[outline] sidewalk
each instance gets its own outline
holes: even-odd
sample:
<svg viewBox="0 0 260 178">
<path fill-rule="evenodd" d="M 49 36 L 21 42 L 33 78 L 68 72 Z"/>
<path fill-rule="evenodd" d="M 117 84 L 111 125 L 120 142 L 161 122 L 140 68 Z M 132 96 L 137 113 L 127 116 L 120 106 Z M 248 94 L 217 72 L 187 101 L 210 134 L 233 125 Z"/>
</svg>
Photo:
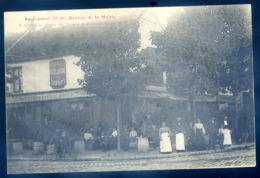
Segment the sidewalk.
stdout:
<svg viewBox="0 0 260 178">
<path fill-rule="evenodd" d="M 157 150 L 152 150 L 148 152 L 127 151 L 123 151 L 119 152 L 115 150 L 103 152 L 101 151 L 90 151 L 83 153 L 79 154 L 75 153 L 69 153 L 65 154 L 62 158 L 57 158 L 56 154 L 50 155 L 45 154 L 37 155 L 33 154 L 33 151 L 27 151 L 29 150 L 24 151 L 24 153 L 20 155 L 12 155 L 8 156 L 7 160 L 10 161 L 105 161 L 124 160 L 128 160 L 151 159 L 157 159 L 173 157 L 185 157 L 201 155 L 209 154 L 217 152 L 228 152 L 234 150 L 238 150 L 249 149 L 254 148 L 255 144 L 253 143 L 248 143 L 246 144 L 236 145 L 232 145 L 228 147 L 223 150 L 212 150 L 198 151 L 186 152 L 176 153 L 178 152 L 174 151 L 171 153 L 165 154 L 167 153 L 161 153 Z"/>
</svg>

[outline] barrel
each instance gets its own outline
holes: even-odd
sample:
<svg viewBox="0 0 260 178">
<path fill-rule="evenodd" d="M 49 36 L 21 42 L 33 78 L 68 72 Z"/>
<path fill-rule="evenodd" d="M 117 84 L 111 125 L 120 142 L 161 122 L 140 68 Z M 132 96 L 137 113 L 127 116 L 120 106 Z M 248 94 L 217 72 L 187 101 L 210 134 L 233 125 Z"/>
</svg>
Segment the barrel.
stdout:
<svg viewBox="0 0 260 178">
<path fill-rule="evenodd" d="M 129 144 L 129 148 L 132 149 L 136 149 L 137 147 L 137 140 L 135 138 L 134 140 L 130 140 Z"/>
<path fill-rule="evenodd" d="M 33 150 L 33 146 L 34 142 L 33 140 L 28 140 L 27 144 L 28 148 L 28 149 Z"/>
<path fill-rule="evenodd" d="M 130 149 L 136 149 L 137 143 L 135 142 L 130 142 L 129 145 Z"/>
<path fill-rule="evenodd" d="M 46 153 L 49 154 L 55 154 L 56 152 L 56 150 L 54 144 L 50 145 L 47 145 L 47 149 Z"/>
<path fill-rule="evenodd" d="M 41 142 L 34 142 L 33 147 L 33 153 L 36 154 L 40 154 L 44 152 L 44 144 Z"/>
<path fill-rule="evenodd" d="M 23 152 L 23 146 L 22 142 L 14 142 L 13 144 L 13 148 L 12 153 L 15 154 L 22 154 Z"/>
<path fill-rule="evenodd" d="M 75 141 L 74 144 L 74 151 L 77 153 L 84 153 L 85 151 L 85 145 L 84 141 Z"/>
<path fill-rule="evenodd" d="M 148 152 L 149 150 L 149 145 L 148 138 L 139 138 L 138 141 L 138 151 L 141 152 Z"/>
</svg>

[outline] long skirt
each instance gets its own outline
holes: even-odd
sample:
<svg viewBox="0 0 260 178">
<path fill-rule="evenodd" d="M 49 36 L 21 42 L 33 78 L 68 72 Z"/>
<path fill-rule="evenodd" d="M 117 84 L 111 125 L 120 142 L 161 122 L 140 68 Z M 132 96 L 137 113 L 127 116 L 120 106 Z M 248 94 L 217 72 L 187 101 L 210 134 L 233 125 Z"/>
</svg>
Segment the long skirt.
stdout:
<svg viewBox="0 0 260 178">
<path fill-rule="evenodd" d="M 202 129 L 197 129 L 196 132 L 196 136 L 195 143 L 197 152 L 198 151 L 204 150 L 205 148 L 205 140 L 203 134 Z"/>
<path fill-rule="evenodd" d="M 172 152 L 172 150 L 171 141 L 168 133 L 163 133 L 161 134 L 160 147 L 160 152 L 164 153 L 171 152 Z"/>
<path fill-rule="evenodd" d="M 229 129 L 225 129 L 224 134 L 224 138 L 223 145 L 231 145 L 232 143 L 230 130 Z"/>
<path fill-rule="evenodd" d="M 176 134 L 176 150 L 185 150 L 185 149 L 184 134 L 183 133 L 180 133 Z"/>
</svg>

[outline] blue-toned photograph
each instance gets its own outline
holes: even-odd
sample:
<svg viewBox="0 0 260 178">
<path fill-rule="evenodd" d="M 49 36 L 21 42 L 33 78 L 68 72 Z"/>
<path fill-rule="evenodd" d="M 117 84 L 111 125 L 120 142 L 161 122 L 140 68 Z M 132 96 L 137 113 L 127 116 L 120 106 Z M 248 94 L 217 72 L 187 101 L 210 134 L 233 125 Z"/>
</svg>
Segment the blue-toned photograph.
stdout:
<svg viewBox="0 0 260 178">
<path fill-rule="evenodd" d="M 217 5 L 215 6 L 201 6 L 138 8 L 92 9 L 84 10 L 23 11 L 4 12 L 4 20 L 5 60 L 7 173 L 17 174 L 85 172 L 198 169 L 256 167 L 254 90 L 251 5 Z"/>
</svg>

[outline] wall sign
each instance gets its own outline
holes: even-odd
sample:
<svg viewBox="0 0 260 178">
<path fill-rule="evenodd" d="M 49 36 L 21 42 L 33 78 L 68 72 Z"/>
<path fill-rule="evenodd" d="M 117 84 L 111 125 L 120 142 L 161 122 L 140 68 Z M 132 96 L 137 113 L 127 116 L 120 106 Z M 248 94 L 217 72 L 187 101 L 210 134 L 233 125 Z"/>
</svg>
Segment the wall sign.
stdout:
<svg viewBox="0 0 260 178">
<path fill-rule="evenodd" d="M 56 60 L 50 61 L 49 65 L 50 67 L 50 86 L 54 89 L 65 88 L 63 87 L 67 84 L 66 75 L 66 61 L 63 59 L 60 59 Z"/>
</svg>

